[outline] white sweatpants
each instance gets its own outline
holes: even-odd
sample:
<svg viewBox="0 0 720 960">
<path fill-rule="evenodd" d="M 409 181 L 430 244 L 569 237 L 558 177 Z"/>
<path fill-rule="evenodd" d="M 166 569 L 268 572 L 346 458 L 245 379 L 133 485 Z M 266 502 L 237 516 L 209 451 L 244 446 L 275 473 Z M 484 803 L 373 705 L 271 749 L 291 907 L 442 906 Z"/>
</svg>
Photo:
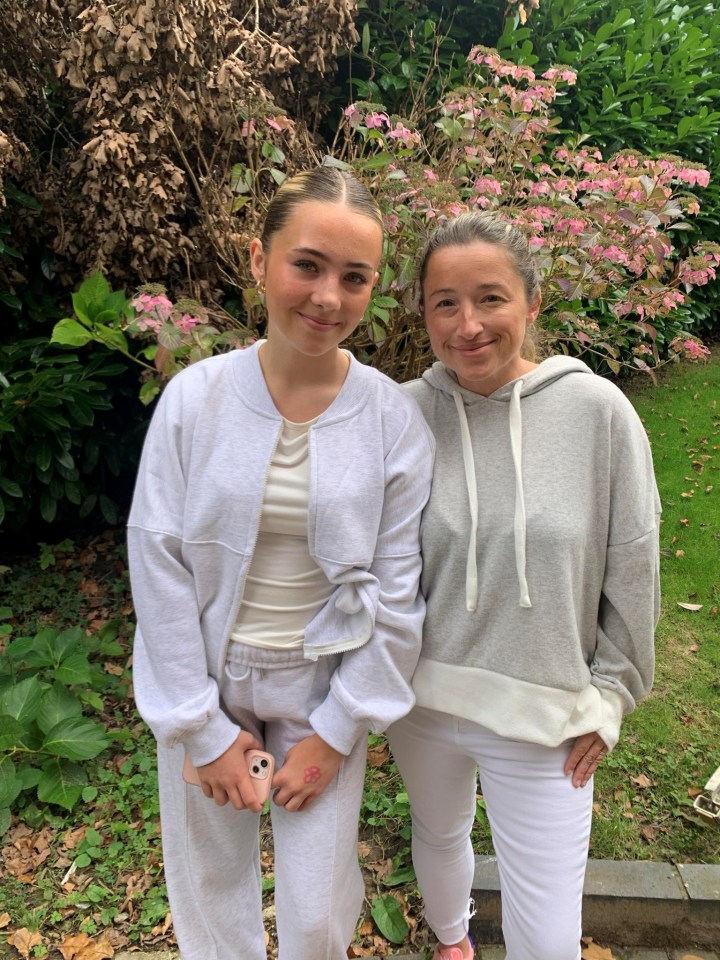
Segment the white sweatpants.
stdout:
<svg viewBox="0 0 720 960">
<path fill-rule="evenodd" d="M 183 960 L 266 960 L 266 949 L 263 925 L 257 813 L 218 806 L 196 786 L 186 785 L 181 776 L 184 749 L 158 750 L 162 836 L 165 872 L 175 931 Z M 336 778 L 308 811 L 291 813 L 271 803 L 275 866 L 275 901 L 280 960 L 346 960 L 365 893 L 357 855 L 358 820 L 364 779 L 367 740 L 364 736 L 342 763 Z M 323 657 L 314 664 L 302 658 L 302 651 L 268 651 L 232 643 L 220 692 L 224 710 L 245 729 L 255 733 L 280 766 L 289 748 L 313 732 L 306 718 L 325 697 L 338 657 Z"/>
<path fill-rule="evenodd" d="M 571 744 L 550 748 L 500 737 L 483 726 L 448 714 L 417 707 L 407 717 L 391 726 L 387 737 L 410 797 L 413 831 L 413 861 L 426 910 L 427 921 L 441 943 L 458 943 L 468 931 L 470 896 L 474 871 L 474 855 L 469 837 L 475 816 L 478 767 L 500 873 L 503 932 L 508 960 L 580 960 L 582 893 L 587 859 L 592 810 L 592 784 L 576 789 L 562 770 Z"/>
</svg>

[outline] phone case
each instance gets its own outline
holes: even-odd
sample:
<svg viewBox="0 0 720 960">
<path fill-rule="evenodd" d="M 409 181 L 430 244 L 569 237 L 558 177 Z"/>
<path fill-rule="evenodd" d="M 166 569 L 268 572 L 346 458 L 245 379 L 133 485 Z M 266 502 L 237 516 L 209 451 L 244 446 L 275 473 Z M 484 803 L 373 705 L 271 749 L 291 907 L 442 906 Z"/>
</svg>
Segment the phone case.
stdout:
<svg viewBox="0 0 720 960">
<path fill-rule="evenodd" d="M 256 795 L 259 801 L 264 804 L 270 795 L 274 766 L 274 758 L 268 753 L 258 750 L 248 750 L 245 754 L 248 770 L 253 781 Z M 183 769 L 183 779 L 189 784 L 201 786 L 197 770 L 186 754 Z"/>
</svg>

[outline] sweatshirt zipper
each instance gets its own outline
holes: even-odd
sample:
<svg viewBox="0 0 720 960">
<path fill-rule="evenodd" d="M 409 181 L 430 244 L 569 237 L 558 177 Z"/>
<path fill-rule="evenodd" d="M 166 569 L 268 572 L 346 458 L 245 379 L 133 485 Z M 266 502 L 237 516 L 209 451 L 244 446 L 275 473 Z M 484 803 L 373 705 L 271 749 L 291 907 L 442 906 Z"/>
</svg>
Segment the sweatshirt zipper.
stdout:
<svg viewBox="0 0 720 960">
<path fill-rule="evenodd" d="M 225 641 L 221 649 L 221 657 L 218 666 L 218 676 L 222 675 L 230 644 L 232 642 L 230 634 L 233 626 L 236 622 L 243 599 L 245 582 L 252 562 L 259 537 L 262 513 L 262 506 L 267 485 L 271 462 L 277 448 L 282 430 L 282 421 L 278 428 L 274 445 L 267 463 L 266 470 L 260 493 L 260 509 L 258 513 L 250 557 L 244 575 L 239 576 L 236 585 L 236 594 L 238 598 L 231 618 L 225 629 Z"/>
</svg>

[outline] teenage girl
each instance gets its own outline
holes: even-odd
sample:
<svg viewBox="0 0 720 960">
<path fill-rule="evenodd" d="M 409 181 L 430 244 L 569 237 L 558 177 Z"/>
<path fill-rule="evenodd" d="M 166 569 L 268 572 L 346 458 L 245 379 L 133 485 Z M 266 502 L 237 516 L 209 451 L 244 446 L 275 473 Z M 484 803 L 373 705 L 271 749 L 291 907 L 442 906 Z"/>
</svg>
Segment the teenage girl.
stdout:
<svg viewBox="0 0 720 960">
<path fill-rule="evenodd" d="M 258 830 L 260 810 L 244 754 L 262 747 L 276 759 L 272 804 L 276 913 L 280 960 L 345 960 L 365 892 L 357 860 L 357 834 L 368 732 L 382 730 L 412 707 L 411 678 L 419 653 L 424 604 L 418 592 L 420 515 L 429 493 L 434 444 L 413 400 L 383 375 L 357 361 L 339 345 L 357 327 L 368 304 L 381 257 L 383 234 L 379 210 L 361 183 L 332 167 L 319 167 L 286 180 L 269 206 L 262 235 L 250 244 L 251 269 L 267 308 L 267 338 L 251 347 L 196 363 L 167 385 L 148 432 L 129 521 L 130 571 L 138 624 L 134 655 L 134 686 L 139 710 L 157 737 L 164 863 L 175 930 L 183 960 L 264 960 L 267 948 L 262 922 Z M 186 784 L 181 773 L 186 753 L 196 768 L 201 788 Z"/>
</svg>

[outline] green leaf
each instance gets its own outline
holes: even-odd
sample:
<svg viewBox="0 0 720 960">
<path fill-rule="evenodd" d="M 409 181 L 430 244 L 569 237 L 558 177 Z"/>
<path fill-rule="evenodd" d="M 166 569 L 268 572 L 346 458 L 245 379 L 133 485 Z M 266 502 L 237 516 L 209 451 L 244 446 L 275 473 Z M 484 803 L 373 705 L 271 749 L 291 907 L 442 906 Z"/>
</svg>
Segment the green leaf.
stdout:
<svg viewBox="0 0 720 960">
<path fill-rule="evenodd" d="M 48 492 L 44 491 L 41 495 L 40 500 L 40 514 L 47 523 L 51 523 L 54 521 L 57 511 L 57 502 L 55 498 L 51 496 Z"/>
<path fill-rule="evenodd" d="M 55 756 L 66 758 L 72 760 L 85 760 L 93 758 L 103 751 L 111 742 L 101 726 L 85 718 L 78 718 L 74 717 L 62 721 L 48 732 L 42 744 L 42 750 Z"/>
<path fill-rule="evenodd" d="M 385 308 L 395 308 L 399 306 L 398 302 L 393 296 L 381 295 L 373 298 L 373 305 Z"/>
<path fill-rule="evenodd" d="M 161 387 L 159 380 L 151 380 L 145 382 L 141 387 L 139 393 L 139 399 L 144 405 L 148 405 L 160 393 Z"/>
<path fill-rule="evenodd" d="M 378 928 L 384 937 L 391 942 L 398 944 L 403 943 L 409 931 L 408 925 L 403 915 L 401 907 L 397 899 L 390 894 L 374 899 L 371 908 L 371 915 Z"/>
<path fill-rule="evenodd" d="M 8 496 L 15 497 L 22 497 L 23 493 L 19 484 L 8 478 L 4 477 L 0 477 L 0 487 Z"/>
<path fill-rule="evenodd" d="M 55 672 L 55 677 L 58 682 L 66 686 L 89 684 L 91 676 L 89 663 L 86 654 L 81 651 L 77 651 L 70 654 L 60 665 Z"/>
<path fill-rule="evenodd" d="M 7 832 L 11 824 L 11 812 L 9 806 L 7 807 L 0 807 L 0 836 Z M 2 299 L 1 294 L 0 299 Z"/>
<path fill-rule="evenodd" d="M 362 39 L 361 43 L 362 53 L 366 56 L 368 55 L 370 44 L 370 31 L 369 22 L 365 22 L 363 26 L 362 33 Z"/>
<path fill-rule="evenodd" d="M 123 353 L 129 353 L 127 340 L 122 332 L 102 324 L 98 324 L 95 331 L 95 335 L 98 340 L 104 344 Z"/>
<path fill-rule="evenodd" d="M 58 453 L 55 454 L 55 461 L 65 467 L 66 469 L 71 470 L 75 468 L 75 464 L 71 454 L 66 449 Z"/>
<path fill-rule="evenodd" d="M 414 868 L 410 865 L 402 867 L 385 878 L 383 882 L 385 886 L 392 886 L 401 885 L 413 882 L 416 880 L 416 876 Z"/>
<path fill-rule="evenodd" d="M 66 318 L 61 320 L 54 326 L 51 338 L 50 343 L 74 346 L 81 346 L 89 342 L 92 338 L 90 332 L 83 326 L 75 320 L 70 318 Z"/>
<path fill-rule="evenodd" d="M 16 718 L 8 715 L 2 715 L 0 718 L 0 751 L 9 749 L 15 746 L 19 743 L 25 728 Z"/>
<path fill-rule="evenodd" d="M 4 192 L 7 199 L 14 201 L 27 208 L 36 211 L 41 209 L 41 204 L 38 199 L 24 192 L 17 187 L 10 181 L 6 181 L 4 185 Z"/>
<path fill-rule="evenodd" d="M 22 301 L 16 296 L 6 291 L 0 291 L 0 302 L 2 302 L 13 309 L 20 309 L 22 306 Z"/>
<path fill-rule="evenodd" d="M 58 683 L 45 692 L 41 702 L 41 707 L 37 717 L 37 724 L 45 735 L 63 720 L 82 716 L 82 705 L 79 699 L 65 687 Z"/>
<path fill-rule="evenodd" d="M 9 807 L 20 793 L 22 788 L 22 784 L 19 778 L 14 764 L 9 757 L 2 757 L 0 760 L 0 808 Z"/>
<path fill-rule="evenodd" d="M 38 677 L 31 677 L 21 681 L 5 690 L 0 697 L 0 714 L 8 715 L 18 720 L 21 724 L 26 725 L 36 717 L 40 708 L 43 687 Z"/>
<path fill-rule="evenodd" d="M 385 167 L 394 162 L 394 156 L 390 153 L 386 152 L 382 152 L 375 155 L 364 161 L 365 168 L 374 170 L 375 169 L 379 169 Z"/>
<path fill-rule="evenodd" d="M 58 632 L 55 628 L 49 627 L 41 630 L 34 636 L 25 636 L 19 637 L 12 642 L 8 648 L 8 654 L 11 659 L 18 662 L 23 662 L 34 667 L 55 666 L 58 661 L 55 655 L 53 645 Z"/>
<path fill-rule="evenodd" d="M 106 279 L 101 272 L 97 272 L 86 279 L 76 293 L 71 296 L 76 315 L 82 320 L 86 318 L 89 323 L 94 323 L 97 315 L 104 307 L 106 301 L 111 293 L 111 289 Z"/>
<path fill-rule="evenodd" d="M 88 782 L 87 774 L 78 764 L 52 759 L 44 765 L 37 789 L 38 797 L 41 801 L 56 804 L 70 810 L 75 806 Z"/>
<path fill-rule="evenodd" d="M 35 456 L 35 463 L 39 470 L 44 471 L 48 470 L 52 461 L 52 451 L 48 443 L 43 439 L 39 444 Z"/>
<path fill-rule="evenodd" d="M 686 115 L 679 120 L 677 127 L 677 135 L 679 139 L 683 139 L 695 124 L 695 117 Z"/>
<path fill-rule="evenodd" d="M 99 503 L 102 514 L 105 519 L 109 524 L 113 525 L 118 522 L 118 509 L 116 503 L 104 494 L 99 495 Z"/>
</svg>

